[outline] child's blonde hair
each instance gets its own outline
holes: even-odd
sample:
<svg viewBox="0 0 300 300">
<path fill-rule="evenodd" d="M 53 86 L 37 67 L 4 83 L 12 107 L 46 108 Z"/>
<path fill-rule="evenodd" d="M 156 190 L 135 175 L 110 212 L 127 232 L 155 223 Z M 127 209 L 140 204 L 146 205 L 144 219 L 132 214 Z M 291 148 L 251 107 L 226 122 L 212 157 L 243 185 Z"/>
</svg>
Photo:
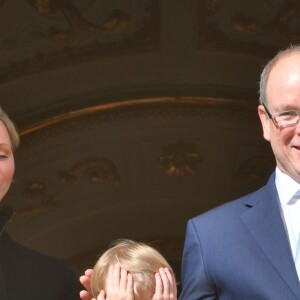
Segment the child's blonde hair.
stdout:
<svg viewBox="0 0 300 300">
<path fill-rule="evenodd" d="M 91 291 L 94 298 L 103 290 L 106 292 L 106 283 L 108 272 L 110 266 L 118 263 L 124 269 L 131 274 L 133 278 L 135 299 L 145 299 L 146 295 L 153 295 L 155 290 L 155 273 L 157 273 L 161 267 L 167 267 L 175 278 L 173 270 L 164 257 L 155 249 L 143 243 L 137 242 L 130 240 L 119 240 L 114 243 L 112 247 L 105 252 L 99 259 L 95 265 L 93 270 L 93 274 L 91 280 Z"/>
</svg>

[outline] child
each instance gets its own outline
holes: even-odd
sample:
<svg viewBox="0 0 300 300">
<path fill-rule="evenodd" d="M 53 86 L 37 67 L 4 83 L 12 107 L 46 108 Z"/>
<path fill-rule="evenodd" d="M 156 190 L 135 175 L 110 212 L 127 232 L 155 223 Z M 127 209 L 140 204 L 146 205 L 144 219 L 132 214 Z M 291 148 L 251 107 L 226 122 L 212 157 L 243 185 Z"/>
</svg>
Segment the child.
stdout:
<svg viewBox="0 0 300 300">
<path fill-rule="evenodd" d="M 153 248 L 143 243 L 136 242 L 129 240 L 122 240 L 117 242 L 101 256 L 94 267 L 90 283 L 90 288 L 92 296 L 98 300 L 171 300 L 175 300 L 177 292 L 174 273 L 171 267 L 161 254 Z"/>
</svg>

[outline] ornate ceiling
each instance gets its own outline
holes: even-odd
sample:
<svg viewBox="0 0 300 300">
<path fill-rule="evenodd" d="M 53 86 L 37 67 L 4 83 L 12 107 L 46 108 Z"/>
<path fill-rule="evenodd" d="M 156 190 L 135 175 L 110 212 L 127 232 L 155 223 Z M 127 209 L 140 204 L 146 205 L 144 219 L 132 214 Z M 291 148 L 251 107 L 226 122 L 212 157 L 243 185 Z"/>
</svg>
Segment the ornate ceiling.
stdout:
<svg viewBox="0 0 300 300">
<path fill-rule="evenodd" d="M 79 273 L 96 259 L 96 254 L 112 240 L 124 237 L 155 242 L 179 270 L 181 250 L 187 219 L 210 208 L 253 190 L 264 183 L 274 165 L 269 146 L 263 139 L 256 111 L 259 74 L 267 59 L 279 49 L 298 42 L 300 33 L 300 6 L 297 1 L 225 0 L 197 1 L 119 0 L 30 0 L 26 1 L 2 0 L 0 5 L 0 93 L 1 105 L 12 117 L 20 130 L 22 143 L 16 154 L 16 174 L 13 186 L 3 203 L 14 207 L 18 213 L 9 226 L 10 233 L 19 241 L 40 251 L 68 260 Z"/>
</svg>

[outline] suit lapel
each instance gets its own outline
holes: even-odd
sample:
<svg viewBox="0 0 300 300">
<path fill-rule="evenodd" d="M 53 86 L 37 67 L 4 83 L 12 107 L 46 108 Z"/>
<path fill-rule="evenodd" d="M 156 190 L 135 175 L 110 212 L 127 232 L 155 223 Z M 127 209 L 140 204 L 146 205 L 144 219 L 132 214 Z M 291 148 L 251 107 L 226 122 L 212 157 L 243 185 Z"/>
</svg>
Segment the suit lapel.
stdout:
<svg viewBox="0 0 300 300">
<path fill-rule="evenodd" d="M 300 295 L 300 286 L 293 259 L 289 243 L 280 212 L 278 196 L 274 181 L 274 173 L 267 185 L 255 194 L 255 197 L 249 199 L 246 205 L 251 208 L 241 215 L 241 218 L 255 240 L 273 265 L 275 269 L 298 298 Z"/>
</svg>

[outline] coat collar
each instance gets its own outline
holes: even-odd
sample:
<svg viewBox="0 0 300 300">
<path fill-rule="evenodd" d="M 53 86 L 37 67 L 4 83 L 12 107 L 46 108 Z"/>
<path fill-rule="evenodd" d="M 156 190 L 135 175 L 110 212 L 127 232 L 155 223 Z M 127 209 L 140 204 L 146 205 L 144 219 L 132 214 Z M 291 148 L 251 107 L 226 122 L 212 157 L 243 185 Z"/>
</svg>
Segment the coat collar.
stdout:
<svg viewBox="0 0 300 300">
<path fill-rule="evenodd" d="M 276 270 L 298 298 L 300 294 L 300 285 L 290 247 L 281 214 L 279 200 L 275 184 L 275 177 L 274 172 L 268 181 L 267 185 L 251 196 L 247 200 L 246 206 L 251 208 L 242 214 L 241 213 L 241 218 L 244 223 L 259 246 L 273 265 Z"/>
<path fill-rule="evenodd" d="M 0 213 L 0 237 L 4 231 L 4 230 L 10 219 L 14 216 L 15 212 L 14 211 L 11 207 L 7 206 L 1 208 Z"/>
</svg>

